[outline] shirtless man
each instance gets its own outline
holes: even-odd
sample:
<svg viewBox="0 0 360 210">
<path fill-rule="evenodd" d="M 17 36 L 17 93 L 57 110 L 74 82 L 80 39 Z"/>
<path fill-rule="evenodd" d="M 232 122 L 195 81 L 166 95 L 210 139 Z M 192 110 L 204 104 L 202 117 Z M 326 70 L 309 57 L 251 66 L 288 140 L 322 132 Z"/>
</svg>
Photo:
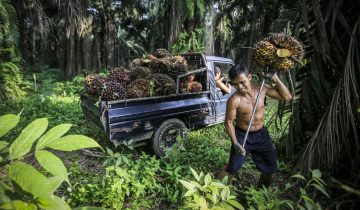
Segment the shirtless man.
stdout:
<svg viewBox="0 0 360 210">
<path fill-rule="evenodd" d="M 269 135 L 267 128 L 264 127 L 264 100 L 266 96 L 279 100 L 288 101 L 292 99 L 292 95 L 284 84 L 280 80 L 276 73 L 269 77 L 276 86 L 265 84 L 259 98 L 259 101 L 246 143 L 244 149 L 242 146 L 247 128 L 250 121 L 251 115 L 256 102 L 256 98 L 260 89 L 260 85 L 252 85 L 251 82 L 252 76 L 249 71 L 245 66 L 235 65 L 229 72 L 230 83 L 237 91 L 228 99 L 226 113 L 225 124 L 226 130 L 231 139 L 232 143 L 231 152 L 229 162 L 222 176 L 229 175 L 229 179 L 240 169 L 249 153 L 252 154 L 252 158 L 256 166 L 262 173 L 257 186 L 270 186 L 272 179 L 272 174 L 277 172 L 276 156 L 274 147 L 270 136 Z M 235 120 L 236 125 L 232 124 Z"/>
</svg>

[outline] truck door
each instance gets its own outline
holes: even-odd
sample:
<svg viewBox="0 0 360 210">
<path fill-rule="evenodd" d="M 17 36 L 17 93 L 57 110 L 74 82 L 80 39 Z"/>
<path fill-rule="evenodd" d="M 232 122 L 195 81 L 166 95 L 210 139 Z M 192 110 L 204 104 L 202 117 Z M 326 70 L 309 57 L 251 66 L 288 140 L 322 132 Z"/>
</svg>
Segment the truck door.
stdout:
<svg viewBox="0 0 360 210">
<path fill-rule="evenodd" d="M 214 99 L 215 111 L 215 121 L 216 123 L 220 123 L 224 122 L 225 118 L 227 99 L 235 92 L 235 88 L 231 87 L 231 93 L 226 93 L 224 92 L 219 88 L 215 86 L 215 88 L 213 88 Z M 213 74 L 215 77 L 215 68 L 219 68 L 221 73 L 221 77 L 224 77 L 223 81 L 226 85 L 229 81 L 228 72 L 231 67 L 232 69 L 233 64 L 231 63 L 212 62 L 214 68 L 210 68 L 213 70 Z"/>
</svg>

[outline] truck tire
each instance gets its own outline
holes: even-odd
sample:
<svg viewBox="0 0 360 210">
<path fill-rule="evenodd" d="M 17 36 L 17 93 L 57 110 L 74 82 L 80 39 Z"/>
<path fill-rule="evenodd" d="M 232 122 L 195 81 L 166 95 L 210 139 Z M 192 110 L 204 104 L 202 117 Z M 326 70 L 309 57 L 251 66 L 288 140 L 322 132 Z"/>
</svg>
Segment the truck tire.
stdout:
<svg viewBox="0 0 360 210">
<path fill-rule="evenodd" d="M 157 157 L 161 157 L 165 155 L 166 151 L 165 152 L 166 148 L 171 148 L 176 141 L 176 137 L 180 136 L 186 132 L 186 127 L 183 121 L 180 120 L 175 118 L 174 118 L 163 121 L 161 124 L 157 129 L 154 135 L 154 137 L 152 143 L 152 147 L 154 152 Z"/>
</svg>

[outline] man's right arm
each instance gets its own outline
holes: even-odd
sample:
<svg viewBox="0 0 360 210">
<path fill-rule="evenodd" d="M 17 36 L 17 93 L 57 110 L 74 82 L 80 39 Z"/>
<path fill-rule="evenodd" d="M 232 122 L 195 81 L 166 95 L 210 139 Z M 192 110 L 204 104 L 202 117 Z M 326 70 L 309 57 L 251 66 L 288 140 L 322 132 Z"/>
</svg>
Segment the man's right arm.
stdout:
<svg viewBox="0 0 360 210">
<path fill-rule="evenodd" d="M 240 153 L 241 155 L 245 156 L 246 152 L 244 148 L 241 146 L 237 140 L 235 133 L 235 130 L 233 125 L 233 121 L 234 121 L 236 117 L 237 107 L 239 103 L 240 102 L 238 98 L 237 99 L 234 95 L 230 97 L 227 103 L 226 115 L 225 120 L 225 124 L 226 130 L 228 134 L 231 139 L 233 146 L 235 149 L 236 153 Z"/>
<path fill-rule="evenodd" d="M 231 139 L 232 143 L 235 144 L 237 143 L 237 139 L 235 134 L 235 130 L 233 124 L 234 121 L 236 117 L 237 107 L 237 99 L 233 96 L 229 98 L 229 99 L 227 102 L 226 114 L 225 121 L 225 127 L 228 134 Z"/>
</svg>

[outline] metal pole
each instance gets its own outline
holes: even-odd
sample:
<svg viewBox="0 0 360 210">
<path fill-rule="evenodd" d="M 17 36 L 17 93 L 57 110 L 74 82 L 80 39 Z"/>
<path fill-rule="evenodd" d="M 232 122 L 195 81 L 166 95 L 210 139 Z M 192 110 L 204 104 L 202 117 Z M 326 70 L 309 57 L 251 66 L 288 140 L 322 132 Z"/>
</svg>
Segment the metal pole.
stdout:
<svg viewBox="0 0 360 210">
<path fill-rule="evenodd" d="M 244 147 L 246 143 L 248 137 L 249 131 L 251 127 L 251 126 L 255 113 L 257 107 L 261 92 L 263 88 L 265 81 L 265 79 L 263 79 L 262 82 L 259 92 L 257 96 L 256 101 L 254 108 L 252 112 L 251 118 L 246 132 L 244 140 L 242 147 L 245 149 Z"/>
</svg>

